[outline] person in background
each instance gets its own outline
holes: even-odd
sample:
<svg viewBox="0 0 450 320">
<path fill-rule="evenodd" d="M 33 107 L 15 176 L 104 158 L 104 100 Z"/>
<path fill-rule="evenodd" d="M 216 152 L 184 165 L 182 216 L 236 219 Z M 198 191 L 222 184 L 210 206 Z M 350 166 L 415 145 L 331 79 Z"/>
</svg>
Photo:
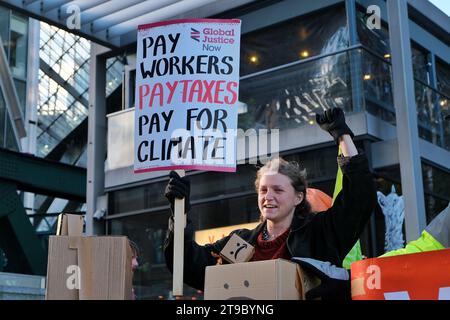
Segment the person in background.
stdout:
<svg viewBox="0 0 450 320">
<path fill-rule="evenodd" d="M 134 273 L 139 266 L 138 257 L 139 259 L 139 252 L 140 254 L 139 248 L 136 243 L 130 240 L 129 239 L 130 246 L 132 250 L 132 260 L 131 264 L 132 272 L 132 279 L 134 275 Z M 134 286 L 132 286 L 132 300 L 136 300 L 137 299 L 137 295 L 136 297 Z"/>
</svg>

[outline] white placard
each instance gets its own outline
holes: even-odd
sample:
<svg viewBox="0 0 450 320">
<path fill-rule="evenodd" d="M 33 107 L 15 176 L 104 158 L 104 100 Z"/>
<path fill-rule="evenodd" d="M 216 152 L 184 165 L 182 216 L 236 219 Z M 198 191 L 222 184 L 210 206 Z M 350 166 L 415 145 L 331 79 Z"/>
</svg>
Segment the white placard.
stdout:
<svg viewBox="0 0 450 320">
<path fill-rule="evenodd" d="M 236 143 L 238 94 L 239 88 L 240 32 L 241 20 L 195 19 L 182 19 L 139 26 L 137 41 L 136 82 L 135 102 L 134 172 L 138 173 L 159 170 L 201 170 L 234 172 L 236 168 Z"/>
</svg>

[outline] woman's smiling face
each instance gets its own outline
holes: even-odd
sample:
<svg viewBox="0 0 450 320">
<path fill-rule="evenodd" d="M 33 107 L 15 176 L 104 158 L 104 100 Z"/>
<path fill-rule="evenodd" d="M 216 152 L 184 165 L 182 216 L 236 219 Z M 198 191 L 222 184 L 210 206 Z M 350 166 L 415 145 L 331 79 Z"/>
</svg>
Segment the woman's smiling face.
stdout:
<svg viewBox="0 0 450 320">
<path fill-rule="evenodd" d="M 258 204 L 262 217 L 276 223 L 278 223 L 287 219 L 291 220 L 296 206 L 301 202 L 303 198 L 302 193 L 296 192 L 289 178 L 282 174 L 271 171 L 267 171 L 260 179 L 258 189 Z"/>
</svg>

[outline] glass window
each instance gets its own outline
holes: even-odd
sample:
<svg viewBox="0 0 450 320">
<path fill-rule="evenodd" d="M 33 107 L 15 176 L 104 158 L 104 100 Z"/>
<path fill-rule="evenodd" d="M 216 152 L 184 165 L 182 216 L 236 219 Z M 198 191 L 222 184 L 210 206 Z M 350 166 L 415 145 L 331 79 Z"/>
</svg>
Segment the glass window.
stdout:
<svg viewBox="0 0 450 320">
<path fill-rule="evenodd" d="M 350 70 L 348 51 L 299 64 L 286 68 L 242 80 L 240 86 L 240 99 L 245 106 L 237 119 L 239 128 L 246 130 L 250 128 L 286 129 L 315 123 L 315 113 L 334 107 L 341 107 L 347 112 L 352 110 Z"/>
<path fill-rule="evenodd" d="M 241 76 L 306 58 L 321 54 L 333 52 L 348 46 L 348 32 L 346 27 L 345 8 L 341 4 L 330 8 L 328 8 L 275 25 L 243 35 L 241 43 L 241 68 L 240 72 Z"/>
<path fill-rule="evenodd" d="M 87 117 L 88 110 L 66 90 L 60 86 L 52 79 L 41 71 L 39 73 L 39 91 L 38 124 L 41 130 L 38 134 L 37 145 L 37 154 L 40 156 L 45 156 L 63 139 Z M 89 51 L 90 45 L 88 40 L 77 36 L 44 23 L 40 23 L 40 57 L 84 98 L 88 100 L 89 78 L 88 72 L 89 68 Z"/>
<path fill-rule="evenodd" d="M 448 64 L 439 59 L 436 59 L 436 67 L 437 85 L 437 89 L 444 94 L 449 97 L 450 97 L 450 64 Z"/>
<path fill-rule="evenodd" d="M 391 68 L 390 64 L 377 56 L 366 50 L 361 50 L 362 77 L 363 81 L 365 104 L 368 112 L 396 126 L 395 117 L 395 110 L 393 104 L 393 99 L 391 83 Z"/>
<path fill-rule="evenodd" d="M 10 14 L 10 10 L 3 7 L 0 7 L 0 36 L 3 43 L 4 49 L 7 56 L 8 58 L 9 54 L 9 48 L 8 43 L 9 45 L 9 40 Z"/>
<path fill-rule="evenodd" d="M 51 232 L 51 231 L 57 220 L 57 217 L 52 216 L 50 217 L 45 217 L 37 223 L 36 232 L 43 232 L 41 233 Z"/>
<path fill-rule="evenodd" d="M 167 180 L 161 182 L 157 182 L 150 185 L 147 185 L 134 188 L 129 188 L 117 191 L 111 193 L 109 209 L 109 215 L 120 213 L 129 212 L 168 205 L 166 198 L 164 196 L 164 192 Z"/>
<path fill-rule="evenodd" d="M 426 163 L 422 163 L 422 172 L 424 184 L 424 190 L 426 194 L 425 198 L 426 202 L 427 223 L 431 222 L 434 217 L 447 206 L 450 200 L 450 173 L 444 171 Z"/>
<path fill-rule="evenodd" d="M 40 71 L 40 84 L 39 88 L 40 96 L 40 100 L 38 108 L 38 124 L 44 132 L 41 132 L 38 136 L 38 153 L 40 156 L 48 154 L 53 148 L 87 117 L 88 110 L 79 102 L 72 97 L 65 89 L 60 86 L 52 79 Z M 52 136 L 51 142 L 45 134 Z"/>
<path fill-rule="evenodd" d="M 37 156 L 44 157 L 48 154 L 59 141 L 55 138 L 51 136 L 48 132 L 42 132 L 39 136 L 39 142 L 41 147 L 37 150 Z"/>
<path fill-rule="evenodd" d="M 37 148 L 39 156 L 45 156 L 59 143 L 71 133 L 74 129 L 80 125 L 87 116 L 88 110 L 80 101 L 40 70 L 39 75 L 39 94 L 38 121 L 41 131 L 38 135 Z M 89 95 L 89 75 L 90 41 L 42 22 L 40 26 L 40 58 L 44 61 L 70 85 L 74 88 L 78 95 L 88 101 Z M 115 57 L 107 60 L 107 77 L 106 88 L 107 96 L 121 85 L 123 64 L 121 57 Z"/>
<path fill-rule="evenodd" d="M 59 160 L 60 162 L 74 165 L 79 159 L 82 154 L 86 149 L 85 146 L 86 142 L 85 139 L 71 139 L 70 146 L 71 147 L 67 147 L 64 153 Z M 79 144 L 79 143 L 83 143 L 84 145 Z"/>
<path fill-rule="evenodd" d="M 14 77 L 25 79 L 26 77 L 27 51 L 27 46 L 28 22 L 27 18 L 21 17 L 14 14 L 11 17 L 10 57 L 9 58 L 11 70 Z"/>
<path fill-rule="evenodd" d="M 4 100 L 2 91 L 0 89 L 0 147 L 3 148 L 4 146 L 5 135 L 6 123 L 6 118 L 7 114 L 6 105 Z"/>
<path fill-rule="evenodd" d="M 133 108 L 134 106 L 135 101 L 136 77 L 136 70 L 134 69 L 135 70 L 131 70 L 129 74 L 129 104 L 130 108 Z"/>
<path fill-rule="evenodd" d="M 440 121 L 441 115 L 436 107 L 440 103 L 444 101 L 442 96 L 438 95 L 436 91 L 429 87 L 417 81 L 416 81 L 414 86 L 416 99 L 418 123 L 419 137 L 439 146 L 445 147 L 442 140 L 444 138 L 439 129 L 441 124 Z"/>
<path fill-rule="evenodd" d="M 258 207 L 256 191 L 251 194 L 252 195 L 247 196 L 211 202 L 201 204 L 194 206 L 189 214 L 189 218 L 192 222 L 194 230 L 199 230 L 222 227 L 229 226 L 258 221 L 260 215 Z"/>
<path fill-rule="evenodd" d="M 26 82 L 21 80 L 14 79 L 14 82 L 16 90 L 18 96 L 22 114 L 25 118 L 26 114 Z"/>
<path fill-rule="evenodd" d="M 411 43 L 412 61 L 414 78 L 420 80 L 425 83 L 429 84 L 428 62 L 426 50 L 420 47 L 416 44 L 415 43 Z"/>
<path fill-rule="evenodd" d="M 124 67 L 124 65 L 121 57 L 115 57 L 107 60 L 106 63 L 107 72 L 106 77 L 106 94 L 107 96 L 111 94 L 122 82 L 122 78 Z M 117 103 L 121 103 L 120 100 L 119 102 L 115 102 Z"/>
<path fill-rule="evenodd" d="M 449 202 L 449 200 L 434 196 L 430 194 L 425 194 L 425 206 L 427 215 L 426 218 L 427 223 L 429 223 L 443 210 L 448 206 Z"/>
<path fill-rule="evenodd" d="M 40 208 L 42 208 L 41 207 L 47 199 L 48 197 L 44 195 L 36 194 L 35 193 L 34 202 L 34 208 Z M 40 213 L 39 209 L 37 209 L 36 212 L 36 213 Z M 47 202 L 46 208 L 48 208 L 48 204 L 49 205 Z M 46 210 L 45 211 L 46 213 Z"/>
<path fill-rule="evenodd" d="M 368 29 L 366 22 L 367 17 L 366 14 L 366 8 L 358 6 L 357 15 L 357 32 L 360 43 L 366 47 L 372 50 L 376 53 L 382 56 L 386 59 L 390 59 L 389 31 L 386 24 L 382 22 L 381 29 Z"/>
<path fill-rule="evenodd" d="M 208 172 L 201 174 L 192 176 L 191 185 L 191 191 L 193 201 L 213 197 L 222 196 L 228 196 L 235 194 L 250 192 L 255 192 L 254 183 L 257 166 L 248 164 L 246 165 L 238 165 L 236 173 L 234 174 L 219 172 Z"/>
<path fill-rule="evenodd" d="M 77 166 L 84 167 L 82 168 L 87 168 L 87 147 L 86 147 L 80 156 L 75 164 Z"/>
<path fill-rule="evenodd" d="M 6 124 L 5 147 L 5 148 L 16 151 L 20 151 L 19 150 L 17 142 L 13 129 L 11 121 L 9 115 L 5 118 L 7 118 Z"/>
</svg>

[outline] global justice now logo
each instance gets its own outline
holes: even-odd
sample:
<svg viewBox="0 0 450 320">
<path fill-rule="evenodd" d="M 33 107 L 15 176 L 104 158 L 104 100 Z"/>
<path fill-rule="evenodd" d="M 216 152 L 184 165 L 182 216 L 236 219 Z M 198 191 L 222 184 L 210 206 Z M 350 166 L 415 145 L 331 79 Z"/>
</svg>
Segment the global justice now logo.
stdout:
<svg viewBox="0 0 450 320">
<path fill-rule="evenodd" d="M 200 42 L 200 31 L 197 30 L 193 28 L 191 28 L 191 38 L 196 41 L 199 42 Z"/>
<path fill-rule="evenodd" d="M 235 29 L 230 29 L 218 27 L 208 27 L 200 29 L 190 27 L 190 35 L 191 39 L 197 42 L 202 44 L 202 51 L 221 51 L 222 45 L 231 45 L 235 43 Z"/>
</svg>

